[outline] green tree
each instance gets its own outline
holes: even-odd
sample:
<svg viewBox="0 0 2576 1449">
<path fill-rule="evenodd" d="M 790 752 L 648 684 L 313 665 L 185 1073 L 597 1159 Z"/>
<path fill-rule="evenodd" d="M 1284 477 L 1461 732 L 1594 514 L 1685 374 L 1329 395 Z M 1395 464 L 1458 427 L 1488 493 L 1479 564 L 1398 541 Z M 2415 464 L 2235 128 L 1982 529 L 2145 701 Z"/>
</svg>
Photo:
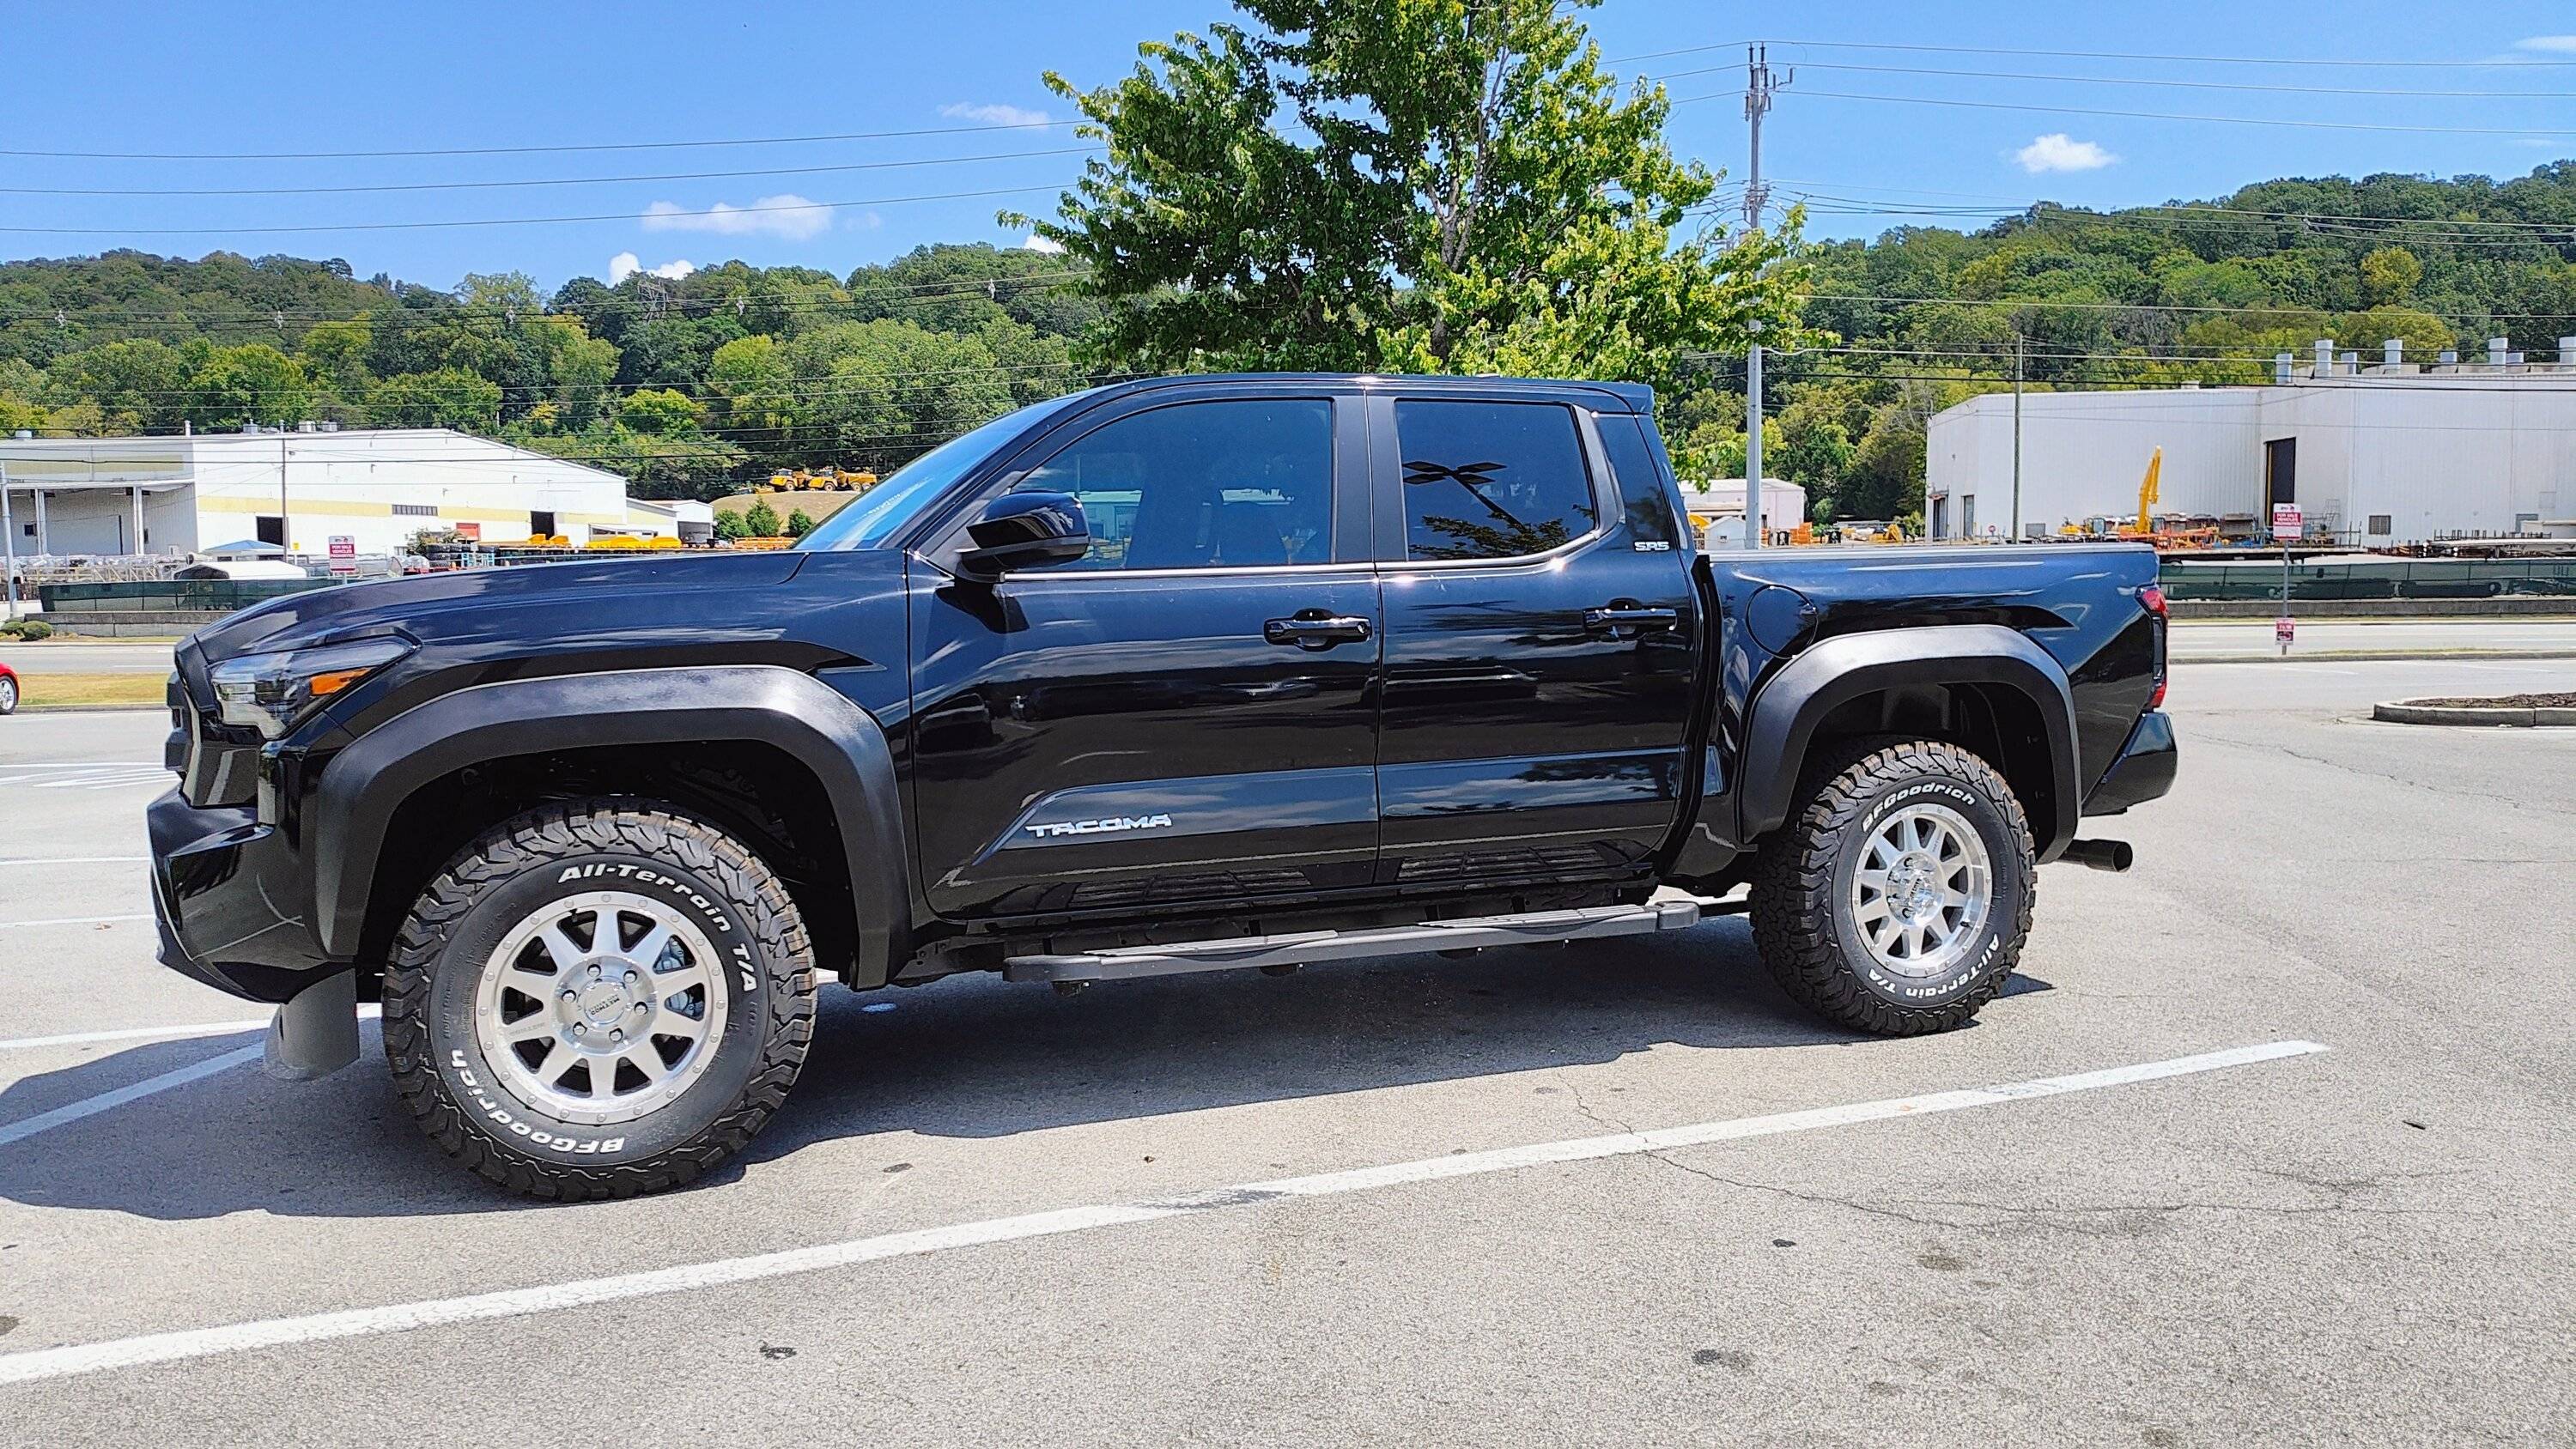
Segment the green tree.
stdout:
<svg viewBox="0 0 2576 1449">
<path fill-rule="evenodd" d="M 109 342 L 61 357 L 49 372 L 54 387 L 93 402 L 121 432 L 173 427 L 181 414 L 180 394 L 190 370 L 177 351 L 157 340 L 143 339 Z"/>
<path fill-rule="evenodd" d="M 2413 253 L 2402 247 L 2390 246 L 2374 250 L 2363 257 L 2360 263 L 2363 297 L 2371 306 L 2380 306 L 2404 302 L 2423 279 L 2424 267 Z"/>
<path fill-rule="evenodd" d="M 253 422 L 273 424 L 296 421 L 308 415 L 311 396 L 308 377 L 300 363 L 264 343 L 214 349 L 193 370 L 184 387 L 183 410 L 186 421 L 202 429 L 236 428 Z"/>
<path fill-rule="evenodd" d="M 793 538 L 801 538 L 812 531 L 815 526 L 815 520 L 801 508 L 795 508 L 784 522 L 783 530 L 786 536 Z"/>
<path fill-rule="evenodd" d="M 665 389 L 644 389 L 629 394 L 617 404 L 617 420 L 622 426 L 637 433 L 657 437 L 693 437 L 699 433 L 702 415 L 701 406 L 681 392 Z"/>
<path fill-rule="evenodd" d="M 373 346 L 372 326 L 364 314 L 354 319 L 317 322 L 305 331 L 297 354 L 316 383 L 344 400 L 354 401 L 365 398 L 374 379 L 366 360 Z"/>
<path fill-rule="evenodd" d="M 774 508 L 765 497 L 756 499 L 743 514 L 744 527 L 749 535 L 760 537 L 779 537 L 783 524 Z"/>
<path fill-rule="evenodd" d="M 1739 350 L 1756 324 L 1775 345 L 1798 345 L 1796 230 L 1729 239 L 1713 222 L 1682 232 L 1716 187 L 1711 172 L 1673 158 L 1661 135 L 1670 102 L 1660 87 L 1642 84 L 1624 98 L 1570 7 L 1547 0 L 1237 0 L 1251 22 L 1141 46 L 1142 61 L 1126 79 L 1085 93 L 1051 72 L 1045 83 L 1077 104 L 1109 149 L 1036 233 L 1063 247 L 1063 262 L 1087 269 L 1085 288 L 1108 304 L 1091 340 L 1096 355 L 1119 367 L 1505 371 L 1673 382 L 1701 349 Z"/>
<path fill-rule="evenodd" d="M 737 540 L 749 535 L 742 513 L 720 509 L 715 511 L 713 529 L 716 537 L 727 540 Z"/>
<path fill-rule="evenodd" d="M 503 398 L 500 386 L 463 369 L 445 368 L 430 372 L 405 374 L 385 379 L 367 396 L 370 415 L 378 425 L 400 427 L 444 427 L 467 431 L 489 432 L 497 427 Z"/>
</svg>

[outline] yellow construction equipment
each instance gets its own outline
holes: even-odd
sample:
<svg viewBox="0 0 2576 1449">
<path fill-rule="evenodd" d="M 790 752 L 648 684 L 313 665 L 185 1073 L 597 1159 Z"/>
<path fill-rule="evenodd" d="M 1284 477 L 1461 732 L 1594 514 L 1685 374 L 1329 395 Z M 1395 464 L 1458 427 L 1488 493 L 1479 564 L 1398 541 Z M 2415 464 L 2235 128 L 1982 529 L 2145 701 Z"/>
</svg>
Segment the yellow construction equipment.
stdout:
<svg viewBox="0 0 2576 1449">
<path fill-rule="evenodd" d="M 2160 500 L 2161 446 L 2153 449 L 2140 487 L 2136 531 L 2141 535 L 2153 534 L 2153 525 L 2151 514 L 2152 506 Z"/>
</svg>

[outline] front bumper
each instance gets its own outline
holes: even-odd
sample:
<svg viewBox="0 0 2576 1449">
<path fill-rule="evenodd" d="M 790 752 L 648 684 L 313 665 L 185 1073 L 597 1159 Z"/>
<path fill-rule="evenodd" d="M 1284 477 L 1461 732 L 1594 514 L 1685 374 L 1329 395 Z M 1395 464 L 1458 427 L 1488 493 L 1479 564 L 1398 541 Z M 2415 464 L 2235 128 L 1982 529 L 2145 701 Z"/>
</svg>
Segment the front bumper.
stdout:
<svg viewBox="0 0 2576 1449">
<path fill-rule="evenodd" d="M 154 909 L 160 937 L 159 959 L 164 965 L 223 991 L 255 1001 L 281 1003 L 348 964 L 325 957 L 307 917 L 310 877 L 291 842 L 275 827 L 259 823 L 255 805 L 196 807 L 174 788 L 147 807 Z"/>
<path fill-rule="evenodd" d="M 2162 711 L 2149 710 L 2140 717 L 2123 749 L 2082 804 L 2081 813 L 2087 816 L 2118 814 L 2133 806 L 2161 797 L 2170 791 L 2178 768 L 2178 750 L 2170 717 Z"/>
</svg>

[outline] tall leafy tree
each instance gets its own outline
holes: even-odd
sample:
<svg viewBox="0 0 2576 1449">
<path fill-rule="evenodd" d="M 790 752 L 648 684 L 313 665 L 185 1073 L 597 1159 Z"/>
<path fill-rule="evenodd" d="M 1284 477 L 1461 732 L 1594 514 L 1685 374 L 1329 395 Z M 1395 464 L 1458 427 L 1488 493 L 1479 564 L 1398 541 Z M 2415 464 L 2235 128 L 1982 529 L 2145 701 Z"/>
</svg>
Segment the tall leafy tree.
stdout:
<svg viewBox="0 0 2576 1449">
<path fill-rule="evenodd" d="M 1646 82 L 1622 91 L 1575 15 L 1589 0 L 1237 0 L 1247 20 L 1144 45 L 1132 74 L 1089 92 L 1050 72 L 1045 83 L 1077 105 L 1109 148 L 1036 231 L 1088 272 L 1088 289 L 1109 304 L 1092 340 L 1099 357 L 1120 367 L 1504 370 L 1669 382 L 1694 370 L 1698 352 L 1739 349 L 1758 325 L 1777 343 L 1797 340 L 1795 232 L 1730 237 L 1704 209 L 1717 180 L 1706 168 L 1676 160 L 1662 139 L 1669 98 Z"/>
</svg>

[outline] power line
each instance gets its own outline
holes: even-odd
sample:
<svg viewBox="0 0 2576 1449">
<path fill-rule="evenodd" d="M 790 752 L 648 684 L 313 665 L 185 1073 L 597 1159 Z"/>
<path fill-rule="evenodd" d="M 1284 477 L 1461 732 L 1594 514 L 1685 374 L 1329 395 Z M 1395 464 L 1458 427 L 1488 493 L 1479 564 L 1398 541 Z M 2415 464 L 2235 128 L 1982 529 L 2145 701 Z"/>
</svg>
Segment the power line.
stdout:
<svg viewBox="0 0 2576 1449">
<path fill-rule="evenodd" d="M 2576 129 L 2519 127 L 2459 127 L 2190 114 L 1921 97 L 1845 93 L 1802 89 L 1800 95 L 1829 99 L 1996 110 L 2189 122 L 2415 134 L 2487 135 L 2528 137 L 2576 135 Z M 1674 105 L 1733 98 L 1736 93 L 1730 92 L 1676 99 Z"/>
<path fill-rule="evenodd" d="M 1084 146 L 980 155 L 739 170 L 519 180 L 497 180 L 267 188 L 49 188 L 0 186 L 0 194 L 69 197 L 234 197 L 328 195 L 559 187 L 804 175 L 939 166 L 1100 153 L 1104 147 Z"/>
<path fill-rule="evenodd" d="M 825 211 L 904 203 L 977 198 L 1063 190 L 1067 182 L 1057 184 L 788 205 L 723 207 L 700 210 L 674 210 L 639 214 L 629 211 L 605 214 L 427 221 L 337 223 L 282 226 L 230 226 L 167 228 L 98 227 L 35 227 L 0 225 L 0 233 L 51 235 L 241 235 L 432 229 L 711 217 L 790 211 Z"/>
<path fill-rule="evenodd" d="M 2091 76 L 1927 67 L 1884 66 L 1847 63 L 1801 61 L 1801 67 L 1810 69 L 1987 79 L 2252 92 L 2300 95 L 2344 95 L 2399 98 L 2497 99 L 2540 99 L 2576 101 L 2576 91 L 2506 91 L 2345 87 L 2218 82 L 2164 78 Z M 1680 77 L 1709 72 L 1679 72 Z M 1656 79 L 1674 79 L 1678 76 L 1661 76 Z M 1712 67 L 1712 71 L 1734 67 Z"/>
<path fill-rule="evenodd" d="M 270 152 L 123 152 L 25 149 L 0 149 L 0 157 L 94 160 L 250 162 L 292 160 L 352 160 L 618 152 L 832 143 L 1056 128 L 1084 124 L 1079 118 L 850 133 L 675 141 L 333 151 Z"/>
<path fill-rule="evenodd" d="M 2064 59 L 2083 59 L 2275 66 L 2472 69 L 2481 68 L 2564 68 L 2576 66 L 2576 60 L 2530 60 L 2508 59 L 2460 60 L 2261 57 L 2066 50 L 1948 45 L 1810 40 L 1771 40 L 1769 44 L 1796 47 L 1978 55 L 2004 55 Z M 1738 41 L 1658 52 L 1651 58 L 1738 47 L 1751 42 Z"/>
</svg>

